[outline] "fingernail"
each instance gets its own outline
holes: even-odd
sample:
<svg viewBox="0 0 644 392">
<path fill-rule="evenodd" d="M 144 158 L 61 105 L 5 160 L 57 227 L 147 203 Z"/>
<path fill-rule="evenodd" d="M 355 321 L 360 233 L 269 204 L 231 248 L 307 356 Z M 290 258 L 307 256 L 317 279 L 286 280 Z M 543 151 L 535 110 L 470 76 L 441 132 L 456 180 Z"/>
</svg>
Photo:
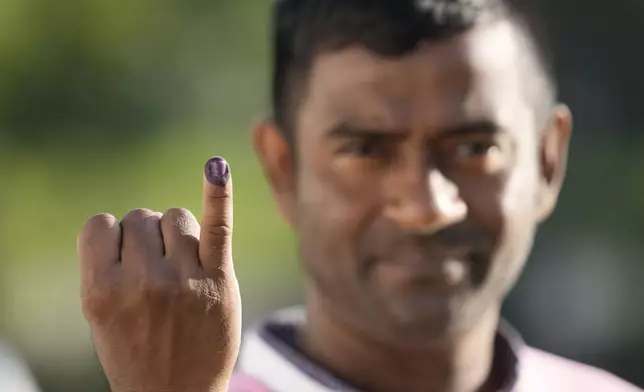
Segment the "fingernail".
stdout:
<svg viewBox="0 0 644 392">
<path fill-rule="evenodd" d="M 228 164 L 225 159 L 219 157 L 216 157 L 209 159 L 205 166 L 205 174 L 206 178 L 211 184 L 223 187 L 227 184 L 230 178 L 230 169 Z"/>
</svg>

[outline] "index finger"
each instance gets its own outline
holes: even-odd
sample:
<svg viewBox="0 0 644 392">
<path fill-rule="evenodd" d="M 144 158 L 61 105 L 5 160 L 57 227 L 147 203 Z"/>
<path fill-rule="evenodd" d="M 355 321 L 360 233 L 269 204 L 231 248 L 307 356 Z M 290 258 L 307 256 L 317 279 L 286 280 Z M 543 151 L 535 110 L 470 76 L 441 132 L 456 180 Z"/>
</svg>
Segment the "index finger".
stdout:
<svg viewBox="0 0 644 392">
<path fill-rule="evenodd" d="M 203 184 L 203 210 L 199 246 L 199 256 L 202 266 L 206 269 L 219 269 L 232 264 L 232 242 L 233 220 L 232 182 L 230 168 L 226 160 L 220 157 L 213 157 L 205 165 Z"/>
</svg>

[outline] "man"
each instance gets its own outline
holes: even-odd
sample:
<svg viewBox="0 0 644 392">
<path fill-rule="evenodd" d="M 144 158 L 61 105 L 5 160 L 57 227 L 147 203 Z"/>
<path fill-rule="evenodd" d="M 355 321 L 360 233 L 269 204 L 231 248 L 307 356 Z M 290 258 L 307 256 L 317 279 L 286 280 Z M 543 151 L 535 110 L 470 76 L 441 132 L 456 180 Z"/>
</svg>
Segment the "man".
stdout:
<svg viewBox="0 0 644 392">
<path fill-rule="evenodd" d="M 239 292 L 232 265 L 232 184 L 230 168 L 222 157 L 209 160 L 204 175 L 204 213 L 200 227 L 188 211 L 174 208 L 163 214 L 144 209 L 131 211 L 120 222 L 105 213 L 91 218 L 79 235 L 84 310 L 92 328 L 95 346 L 114 391 L 256 391 L 303 392 L 341 391 L 398 392 L 580 391 L 626 392 L 638 389 L 607 373 L 527 347 L 510 327 L 499 319 L 502 300 L 514 284 L 528 256 L 537 227 L 554 209 L 564 177 L 572 122 L 568 108 L 556 102 L 555 85 L 527 12 L 501 1 L 321 0 L 285 0 L 276 4 L 274 118 L 255 127 L 254 146 L 269 181 L 280 212 L 298 234 L 301 259 L 306 271 L 307 308 L 280 312 L 247 336 L 233 377 L 240 341 Z"/>
</svg>

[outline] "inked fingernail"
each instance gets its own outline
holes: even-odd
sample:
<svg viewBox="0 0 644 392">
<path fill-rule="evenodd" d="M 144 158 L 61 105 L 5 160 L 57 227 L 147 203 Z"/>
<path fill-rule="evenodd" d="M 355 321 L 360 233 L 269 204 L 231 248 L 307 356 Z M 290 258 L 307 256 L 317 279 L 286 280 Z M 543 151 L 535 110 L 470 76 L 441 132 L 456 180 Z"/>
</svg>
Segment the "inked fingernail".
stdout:
<svg viewBox="0 0 644 392">
<path fill-rule="evenodd" d="M 230 179 L 230 168 L 228 164 L 224 158 L 219 157 L 216 157 L 209 159 L 205 166 L 205 174 L 206 178 L 211 184 L 223 187 L 227 184 Z"/>
</svg>

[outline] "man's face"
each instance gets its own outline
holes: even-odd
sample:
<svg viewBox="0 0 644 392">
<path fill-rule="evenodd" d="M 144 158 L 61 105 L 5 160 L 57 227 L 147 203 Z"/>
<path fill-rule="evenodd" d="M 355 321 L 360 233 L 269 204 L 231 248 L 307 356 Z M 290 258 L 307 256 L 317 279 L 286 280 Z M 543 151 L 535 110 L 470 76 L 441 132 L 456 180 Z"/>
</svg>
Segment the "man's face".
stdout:
<svg viewBox="0 0 644 392">
<path fill-rule="evenodd" d="M 554 203 L 564 170 L 569 128 L 565 115 L 548 128 L 535 114 L 535 100 L 526 87 L 527 72 L 520 57 L 525 53 L 510 23 L 499 23 L 436 43 L 429 43 L 401 58 L 382 58 L 358 46 L 320 54 L 313 63 L 306 93 L 296 114 L 297 136 L 292 160 L 297 170 L 281 171 L 269 163 L 281 160 L 265 156 L 278 153 L 265 150 L 261 153 L 274 185 L 291 183 L 282 177 L 294 175 L 291 191 L 277 191 L 279 204 L 299 234 L 301 254 L 307 272 L 310 293 L 327 304 L 333 314 L 376 339 L 411 343 L 447 338 L 470 327 L 488 310 L 498 306 L 519 275 L 530 250 L 537 225 Z"/>
</svg>

